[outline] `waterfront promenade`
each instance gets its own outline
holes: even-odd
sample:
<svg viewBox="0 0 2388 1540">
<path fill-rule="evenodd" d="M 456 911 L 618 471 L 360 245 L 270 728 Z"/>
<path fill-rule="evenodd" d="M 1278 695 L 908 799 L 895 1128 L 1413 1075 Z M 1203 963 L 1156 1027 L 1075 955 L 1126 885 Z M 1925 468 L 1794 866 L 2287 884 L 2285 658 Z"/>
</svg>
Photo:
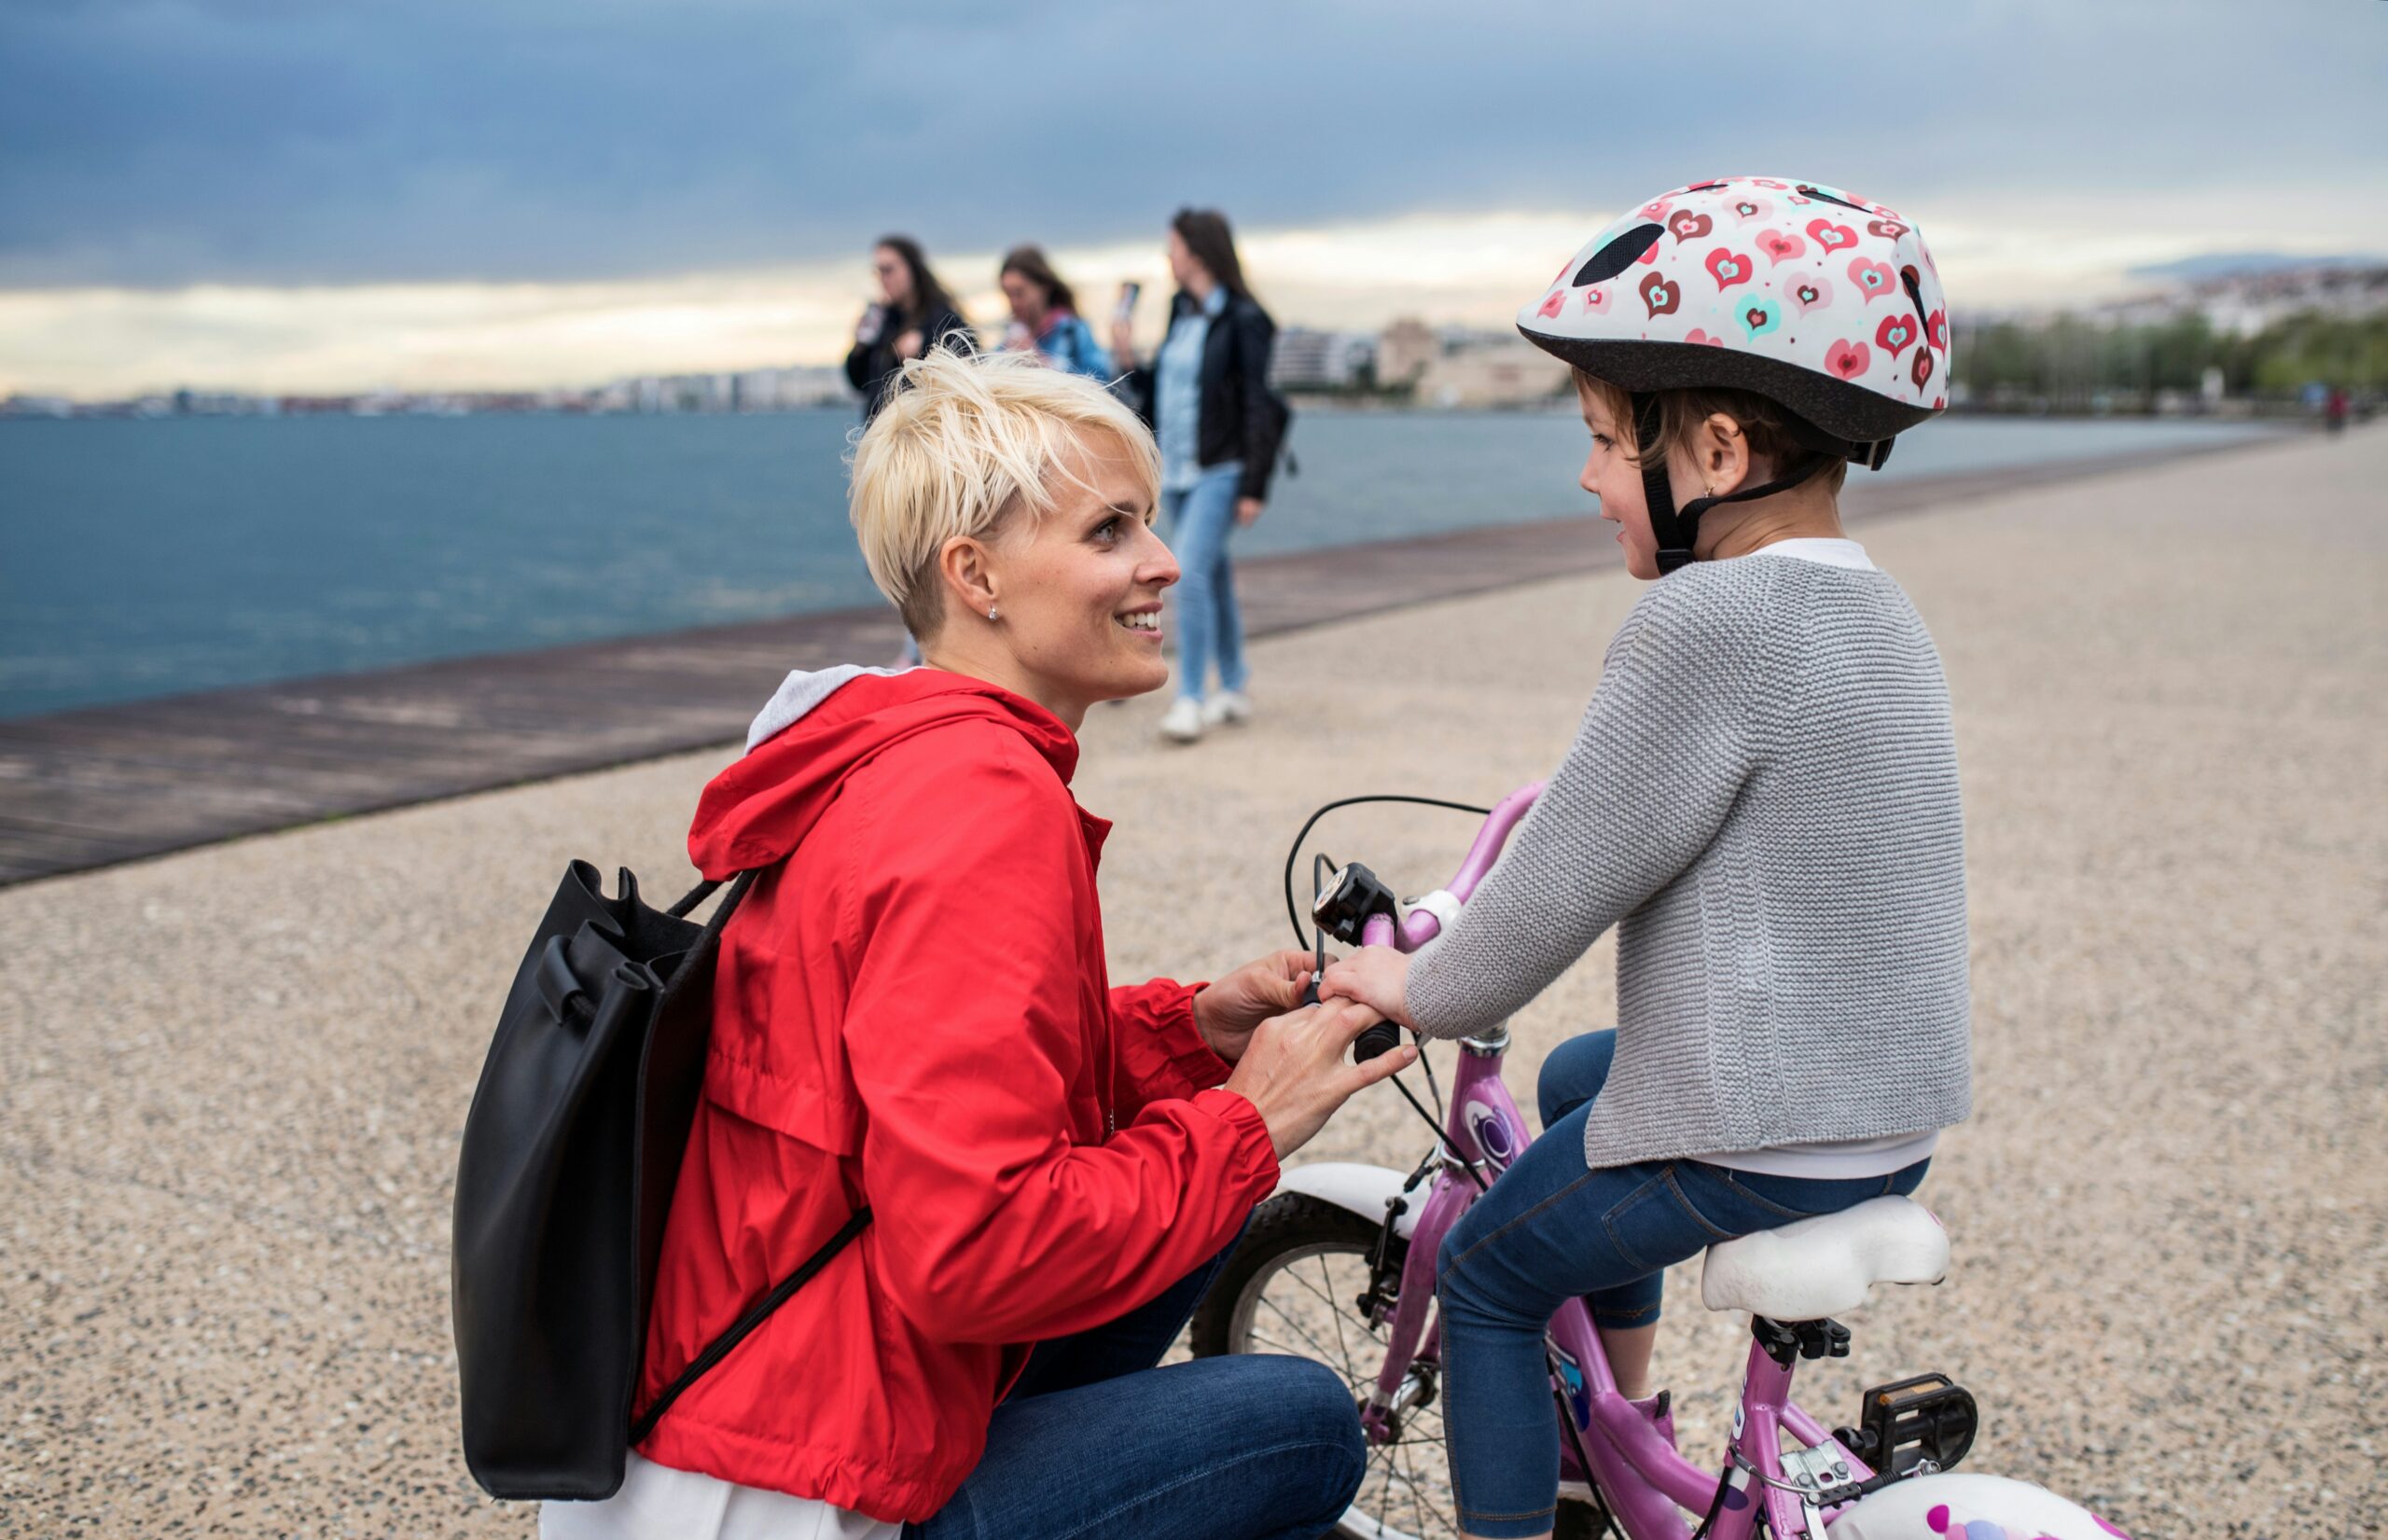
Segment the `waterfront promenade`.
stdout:
<svg viewBox="0 0 2388 1540">
<path fill-rule="evenodd" d="M 1975 1389 L 1986 1426 L 1972 1464 L 2070 1490 L 2141 1536 L 2336 1536 L 2375 1533 L 2388 1497 L 2381 1370 L 2388 1262 L 2388 936 L 2381 884 L 2388 859 L 2388 433 L 2371 430 L 2008 491 L 1935 517 L 1873 518 L 1856 532 L 1914 596 L 1942 646 L 1955 699 L 1968 819 L 1978 1113 L 1946 1140 L 1924 1194 L 1955 1235 L 1956 1271 L 1941 1289 L 1903 1291 L 1854 1317 L 1856 1357 L 1803 1370 L 1802 1400 L 1840 1421 L 1867 1381 L 1941 1367 Z M 698 789 L 731 751 L 720 748 L 258 838 L 0 891 L 0 1534 L 527 1536 L 533 1515 L 480 1499 L 457 1457 L 446 1302 L 449 1174 L 496 998 L 566 858 L 632 865 L 655 892 L 686 879 L 680 839 Z M 1279 635 L 1254 647 L 1257 721 L 1187 751 L 1152 741 L 1159 701 L 1093 714 L 1077 792 L 1117 824 L 1103 877 L 1115 976 L 1198 975 L 1286 941 L 1278 883 L 1285 839 L 1319 801 L 1376 789 L 1490 799 L 1555 764 L 1636 586 L 1616 570 L 1568 576 Z M 1715 1451 L 1742 1350 L 1739 1323 L 1701 1312 L 1689 1269 L 1674 1281 L 1659 1372 L 1676 1390 L 1687 1450 Z M 1329 820 L 1317 843 L 1416 889 L 1448 876 L 1470 825 L 1429 810 L 1366 809 Z M 1516 1089 L 1555 1042 L 1612 1019 L 1611 943 L 1517 1020 Z M 1302 1158 L 1411 1162 L 1416 1121 L 1395 1097 L 1355 1103 Z"/>
<path fill-rule="evenodd" d="M 659 756 L 741 738 L 756 700 L 771 691 L 787 668 L 895 657 L 901 634 L 888 607 L 871 606 L 162 697 L 0 720 L 0 884 L 135 860 L 205 843 Z M 1531 522 L 1263 557 L 1239 563 L 1240 600 L 1253 635 L 1270 635 L 1398 606 L 1614 565 L 1617 551 L 1594 519 Z M 1924 477 L 1858 478 L 1844 504 L 1851 519 L 1954 506 L 1993 492 L 2179 456 L 2178 444 Z M 850 539 L 840 520 L 826 537 Z"/>
</svg>

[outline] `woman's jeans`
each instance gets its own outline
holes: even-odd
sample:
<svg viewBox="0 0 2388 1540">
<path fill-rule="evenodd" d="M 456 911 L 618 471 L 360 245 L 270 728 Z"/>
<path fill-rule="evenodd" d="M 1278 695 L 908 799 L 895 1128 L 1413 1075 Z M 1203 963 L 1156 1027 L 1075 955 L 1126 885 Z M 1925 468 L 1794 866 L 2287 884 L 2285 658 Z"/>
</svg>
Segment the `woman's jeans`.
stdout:
<svg viewBox="0 0 2388 1540">
<path fill-rule="evenodd" d="M 1441 1248 L 1438 1288 L 1446 1372 L 1446 1416 L 1453 1487 L 1465 1528 L 1486 1538 L 1540 1535 L 1553 1525 L 1561 1438 L 1543 1351 L 1547 1323 L 1567 1298 L 1583 1296 L 1602 1327 L 1654 1325 L 1659 1314 L 1664 1269 L 1723 1241 L 1917 1187 L 1929 1163 L 1922 1160 L 1893 1174 L 1854 1180 L 1819 1180 L 1741 1172 L 1687 1158 L 1589 1170 L 1584 1148 L 1584 1125 L 1614 1057 L 1616 1034 L 1599 1031 L 1568 1041 L 1546 1061 L 1538 1086 L 1544 1133 L 1452 1228 Z"/>
<path fill-rule="evenodd" d="M 1021 1377 L 992 1416 L 985 1454 L 952 1499 L 933 1519 L 905 1526 L 906 1540 L 1313 1540 L 1330 1531 L 1355 1494 L 1366 1470 L 1366 1452 L 1354 1398 L 1335 1372 L 1308 1359 L 1237 1354 L 1156 1367 L 1229 1254 L 1225 1252 L 1151 1302 L 1102 1327 L 1036 1345 Z"/>
<path fill-rule="evenodd" d="M 1206 694 L 1205 680 L 1215 659 L 1222 689 L 1241 693 L 1247 682 L 1243 632 L 1228 550 L 1242 472 L 1240 461 L 1203 467 L 1191 489 L 1163 492 L 1160 501 L 1181 573 L 1175 604 L 1179 657 L 1178 695 L 1200 699 Z"/>
</svg>

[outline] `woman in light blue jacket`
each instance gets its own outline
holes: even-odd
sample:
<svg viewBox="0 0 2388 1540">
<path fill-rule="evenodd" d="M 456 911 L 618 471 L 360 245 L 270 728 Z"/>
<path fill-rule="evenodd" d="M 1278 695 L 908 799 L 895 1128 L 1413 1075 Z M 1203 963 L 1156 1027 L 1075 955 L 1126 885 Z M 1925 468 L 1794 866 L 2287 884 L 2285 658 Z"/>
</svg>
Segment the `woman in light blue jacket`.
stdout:
<svg viewBox="0 0 2388 1540">
<path fill-rule="evenodd" d="M 1075 295 L 1036 245 L 1021 245 L 1005 257 L 998 279 L 1014 316 L 1003 344 L 1007 351 L 1033 350 L 1055 368 L 1108 382 L 1114 374 L 1112 358 L 1076 312 Z"/>
</svg>

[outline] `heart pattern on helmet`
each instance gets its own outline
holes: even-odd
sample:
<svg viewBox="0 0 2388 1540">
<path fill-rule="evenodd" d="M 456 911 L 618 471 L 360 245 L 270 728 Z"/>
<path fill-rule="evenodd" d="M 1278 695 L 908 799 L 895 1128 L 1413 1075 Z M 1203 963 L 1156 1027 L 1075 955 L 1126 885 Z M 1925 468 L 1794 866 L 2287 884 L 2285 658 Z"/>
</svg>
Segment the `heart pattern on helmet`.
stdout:
<svg viewBox="0 0 2388 1540">
<path fill-rule="evenodd" d="M 1851 260 L 1848 271 L 1850 279 L 1868 302 L 1886 294 L 1895 293 L 1898 288 L 1897 276 L 1889 264 L 1862 257 Z"/>
<path fill-rule="evenodd" d="M 1721 292 L 1726 288 L 1749 282 L 1754 271 L 1754 265 L 1748 257 L 1720 247 L 1709 254 L 1704 264 Z"/>
<path fill-rule="evenodd" d="M 1841 386 L 1816 409 L 1858 423 L 1857 401 L 1875 397 L 1917 418 L 1951 396 L 1952 324 L 1923 231 L 1884 205 L 1829 187 L 1734 175 L 1675 188 L 1612 220 L 1575 255 L 1571 267 L 1516 312 L 1528 338 L 1562 355 L 1596 356 L 1616 346 L 1619 361 L 1669 351 L 1687 377 L 1701 376 L 1701 347 L 1748 356 L 1753 377 L 1791 382 L 1784 369 Z M 1878 312 L 1869 302 L 1887 294 L 1894 301 Z M 1743 377 L 1712 358 L 1719 376 Z M 1641 300 L 1641 317 L 1629 309 L 1629 298 Z"/>
<path fill-rule="evenodd" d="M 1807 235 L 1827 255 L 1856 244 L 1858 238 L 1855 231 L 1847 226 L 1837 224 L 1826 217 L 1819 217 L 1810 221 L 1806 227 Z"/>
<path fill-rule="evenodd" d="M 1650 317 L 1675 312 L 1680 303 L 1680 287 L 1668 280 L 1660 273 L 1653 272 L 1645 276 L 1639 286 L 1639 292 Z"/>
</svg>

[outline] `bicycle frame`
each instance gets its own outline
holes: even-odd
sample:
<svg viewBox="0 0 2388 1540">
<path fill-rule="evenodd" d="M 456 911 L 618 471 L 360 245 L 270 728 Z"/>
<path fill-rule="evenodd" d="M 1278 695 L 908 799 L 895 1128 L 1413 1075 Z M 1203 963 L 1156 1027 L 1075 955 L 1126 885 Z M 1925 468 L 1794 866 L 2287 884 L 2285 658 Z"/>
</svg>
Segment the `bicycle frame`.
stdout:
<svg viewBox="0 0 2388 1540">
<path fill-rule="evenodd" d="M 1576 1430 L 1576 1438 L 1562 1438 L 1562 1479 L 1591 1479 L 1631 1540 L 1687 1540 L 1692 1530 L 1683 1514 L 1705 1514 L 1717 1497 L 1719 1475 L 1687 1461 L 1618 1389 L 1588 1309 L 1572 1298 L 1552 1317 L 1548 1339 L 1558 1361 L 1553 1385 Z M 1508 1036 L 1503 1028 L 1491 1037 L 1464 1040 L 1444 1126 L 1450 1136 L 1409 1244 L 1376 1393 L 1362 1411 L 1363 1427 L 1373 1443 L 1392 1440 L 1395 1397 L 1414 1362 L 1440 1362 L 1439 1330 L 1427 1322 L 1443 1240 L 1479 1195 L 1471 1168 L 1490 1183 L 1525 1149 L 1532 1136 L 1501 1075 Z M 1780 1446 L 1785 1431 L 1804 1448 L 1830 1447 L 1858 1482 L 1874 1474 L 1789 1398 L 1793 1373 L 1752 1341 L 1723 1479 L 1729 1481 L 1710 1540 L 1749 1540 L 1762 1506 L 1771 1536 L 1809 1533 L 1810 1517 L 1801 1496 L 1785 1483 Z M 1541 789 L 1539 784 L 1522 788 L 1494 809 L 1450 891 L 1465 903 Z M 1414 908 L 1404 921 L 1374 917 L 1364 930 L 1364 941 L 1412 951 L 1440 932 L 1435 914 Z M 1577 1439 L 1592 1470 L 1578 1468 Z"/>
</svg>

